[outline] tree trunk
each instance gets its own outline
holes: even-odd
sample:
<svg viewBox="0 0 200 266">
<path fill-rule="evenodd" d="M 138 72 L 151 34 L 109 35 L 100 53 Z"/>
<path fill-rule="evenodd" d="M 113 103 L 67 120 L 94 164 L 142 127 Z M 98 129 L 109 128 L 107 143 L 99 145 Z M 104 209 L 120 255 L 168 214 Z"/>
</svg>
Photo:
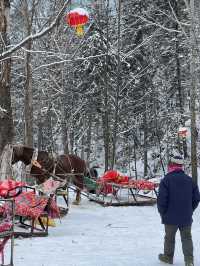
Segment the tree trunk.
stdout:
<svg viewBox="0 0 200 266">
<path fill-rule="evenodd" d="M 109 116 L 108 95 L 108 91 L 109 87 L 108 80 L 108 73 L 109 55 L 109 0 L 107 0 L 106 13 L 106 18 L 107 20 L 106 25 L 107 23 L 106 34 L 107 43 L 106 52 L 105 73 L 105 83 L 103 95 L 104 99 L 104 105 L 103 120 L 102 118 L 103 124 L 103 129 L 104 141 L 104 145 L 105 157 L 104 155 L 105 161 L 105 170 L 106 172 L 109 168 L 110 154 L 110 141 L 109 122 Z"/>
<path fill-rule="evenodd" d="M 190 31 L 191 49 L 190 72 L 191 76 L 191 87 L 190 94 L 191 122 L 191 159 L 192 171 L 192 175 L 193 181 L 197 183 L 197 152 L 196 148 L 197 140 L 196 117 L 196 89 L 195 65 L 196 55 L 196 46 L 195 25 L 195 4 L 194 0 L 191 0 L 190 3 L 191 27 Z"/>
<path fill-rule="evenodd" d="M 32 79 L 31 60 L 31 55 L 28 51 L 26 54 L 25 74 L 26 77 L 24 89 L 25 89 L 25 134 L 24 139 L 25 145 L 30 146 L 28 147 L 33 147 L 33 103 L 32 84 Z M 27 43 L 27 47 L 26 48 L 31 51 L 32 43 L 31 41 Z"/>
<path fill-rule="evenodd" d="M 38 130 L 37 139 L 38 137 L 37 146 L 38 150 L 42 150 L 43 149 L 42 145 L 43 141 L 43 132 L 42 134 L 43 130 L 43 124 L 41 120 L 38 122 Z"/>
<path fill-rule="evenodd" d="M 118 32 L 117 36 L 118 40 L 118 46 L 117 65 L 117 84 L 115 96 L 115 105 L 114 124 L 113 132 L 112 145 L 113 143 L 112 151 L 112 155 L 111 168 L 113 169 L 115 165 L 116 161 L 116 154 L 117 136 L 118 130 L 119 112 L 119 97 L 121 82 L 121 61 L 120 57 L 121 43 L 121 0 L 118 0 Z"/>
<path fill-rule="evenodd" d="M 143 149 L 144 153 L 144 177 L 147 176 L 148 172 L 148 166 L 147 151 L 148 151 L 147 146 L 148 129 L 147 125 L 146 110 L 145 108 L 145 110 L 143 119 L 144 133 L 144 151 Z"/>
<path fill-rule="evenodd" d="M 107 171 L 109 168 L 109 162 L 110 146 L 109 141 L 110 137 L 109 126 L 108 114 L 107 110 L 106 110 L 103 116 L 102 123 L 103 121 L 103 128 L 104 144 L 104 152 L 105 156 L 104 154 L 105 171 Z M 106 106 L 107 105 L 107 101 L 105 101 Z M 108 107 L 109 106 L 105 107 L 108 108 Z"/>
<path fill-rule="evenodd" d="M 67 92 L 66 85 L 64 83 L 64 71 L 62 71 L 62 89 L 63 93 L 61 101 L 62 103 L 62 108 L 61 106 L 62 114 L 62 124 L 61 122 L 62 130 L 62 141 L 64 152 L 65 154 L 69 154 L 69 148 L 68 133 L 67 116 L 67 111 L 65 106 L 67 105 L 67 97 L 66 99 Z M 66 66 L 66 72 L 68 71 Z"/>
<path fill-rule="evenodd" d="M 86 123 L 85 119 L 86 119 L 84 115 L 82 118 L 82 122 L 83 132 L 84 132 L 81 136 L 81 159 L 85 160 L 85 131 Z"/>
<path fill-rule="evenodd" d="M 25 93 L 25 130 L 24 139 L 25 145 L 32 147 L 33 145 L 33 102 L 32 81 L 32 77 L 31 58 L 31 54 L 30 52 L 26 52 L 25 59 L 25 83 L 24 87 Z M 31 35 L 32 26 L 33 18 L 35 10 L 35 1 L 33 1 L 32 5 L 32 9 L 33 10 L 29 11 L 29 7 L 27 1 L 28 0 L 24 0 L 23 3 L 23 13 L 25 18 L 25 22 L 26 34 L 27 36 Z M 32 40 L 29 40 L 26 45 L 26 48 L 28 51 L 32 49 Z"/>
<path fill-rule="evenodd" d="M 62 121 L 62 140 L 64 151 L 65 154 L 69 154 L 68 138 L 68 129 L 65 121 Z"/>
<path fill-rule="evenodd" d="M 54 142 L 53 136 L 52 121 L 52 106 L 50 102 L 49 104 L 47 116 L 46 123 L 47 133 L 46 144 L 46 148 L 48 151 L 48 152 L 53 154 L 54 151 L 55 153 Z"/>
<path fill-rule="evenodd" d="M 136 142 L 134 137 L 134 163 L 135 177 L 136 181 L 138 179 L 137 172 L 137 160 L 136 147 Z"/>
<path fill-rule="evenodd" d="M 179 100 L 179 106 L 181 115 L 180 124 L 180 125 L 184 127 L 185 126 L 184 107 L 184 95 L 183 88 L 181 82 L 181 67 L 179 55 L 180 53 L 180 43 L 178 29 L 179 31 L 179 26 L 178 22 L 175 22 L 175 26 L 174 27 L 177 32 L 175 34 L 176 41 L 175 44 L 175 49 L 176 67 L 176 74 L 177 88 Z M 184 159 L 188 157 L 187 148 L 187 143 L 185 139 L 183 139 L 182 142 L 181 149 L 184 155 Z M 172 5 L 177 18 L 179 19 L 179 10 L 178 1 L 173 1 Z"/>
<path fill-rule="evenodd" d="M 12 142 L 14 133 L 12 113 L 11 102 L 11 96 L 10 92 L 11 82 L 11 59 L 9 58 L 1 62 L 0 63 L 0 108 L 1 108 L 6 111 L 1 111 L 0 114 L 0 154 L 1 154 L 5 145 Z M 1 0 L 0 3 L 0 32 L 1 36 L 0 41 L 0 53 L 6 50 L 6 46 L 9 45 L 9 40 L 7 35 L 9 26 L 10 1 L 8 0 Z"/>
<path fill-rule="evenodd" d="M 86 144 L 87 146 L 87 151 L 86 158 L 88 162 L 90 161 L 91 147 L 92 130 L 92 112 L 89 112 L 88 119 L 88 125 L 87 136 L 87 140 Z"/>
</svg>

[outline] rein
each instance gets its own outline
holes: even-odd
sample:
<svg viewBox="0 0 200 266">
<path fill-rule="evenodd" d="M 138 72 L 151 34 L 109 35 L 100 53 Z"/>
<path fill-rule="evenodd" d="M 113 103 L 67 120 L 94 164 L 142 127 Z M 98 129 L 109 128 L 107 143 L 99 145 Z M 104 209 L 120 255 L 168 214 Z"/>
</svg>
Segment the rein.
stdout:
<svg viewBox="0 0 200 266">
<path fill-rule="evenodd" d="M 80 158 L 72 155 L 65 154 L 58 156 L 55 158 L 51 157 L 48 152 L 44 151 L 39 151 L 36 149 L 20 145 L 20 146 L 16 147 L 14 151 L 17 159 L 22 161 L 28 166 L 27 169 L 29 174 L 37 178 L 38 183 L 42 183 L 47 180 L 51 177 L 55 180 L 62 182 L 66 179 L 68 183 L 76 184 L 81 190 L 83 187 L 83 178 L 86 173 L 87 168 L 85 164 L 81 160 Z M 75 171 L 81 171 L 78 173 Z"/>
<path fill-rule="evenodd" d="M 70 159 L 68 155 L 66 155 L 69 162 L 71 169 L 72 174 L 74 172 L 74 168 L 72 168 L 71 160 Z"/>
<path fill-rule="evenodd" d="M 34 166 L 39 168 L 43 171 L 47 173 L 57 181 L 63 182 L 63 179 L 60 178 L 53 173 L 49 172 L 48 170 L 41 166 L 41 165 L 38 161 L 34 160 L 32 163 Z M 61 175 L 65 175 L 63 176 L 70 175 L 75 175 L 73 176 L 78 175 L 83 175 L 84 177 L 84 174 L 82 173 L 64 173 L 64 170 L 63 171 L 64 174 L 58 174 Z M 41 173 L 40 175 L 42 175 Z"/>
<path fill-rule="evenodd" d="M 71 167 L 71 172 L 67 173 L 65 171 L 59 164 L 61 161 L 57 160 L 53 160 L 54 162 L 54 166 L 52 171 L 50 171 L 41 165 L 42 164 L 38 162 L 37 157 L 34 158 L 36 159 L 31 160 L 31 164 L 36 167 L 43 171 L 45 173 L 47 173 L 51 175 L 56 177 L 55 172 L 57 166 L 63 173 L 63 174 L 58 173 L 60 174 L 58 175 L 64 175 L 62 176 L 70 175 L 74 176 L 79 175 L 85 176 L 84 175 L 83 171 L 82 173 L 74 173 L 74 168 L 72 168 L 71 160 L 70 159 L 68 155 L 66 155 L 67 158 Z M 43 174 L 39 174 L 37 175 L 41 175 Z"/>
<path fill-rule="evenodd" d="M 31 167 L 34 166 L 41 170 L 43 172 L 40 174 L 33 174 L 34 176 L 38 175 L 36 176 L 42 176 L 48 174 L 50 174 L 52 171 L 54 174 L 55 168 L 56 167 L 55 160 L 50 158 L 49 159 L 49 154 L 47 154 L 47 158 L 40 161 L 42 162 L 39 162 L 38 159 L 39 152 L 36 150 L 33 155 L 32 158 L 31 163 Z M 41 165 L 44 164 L 44 166 Z"/>
</svg>

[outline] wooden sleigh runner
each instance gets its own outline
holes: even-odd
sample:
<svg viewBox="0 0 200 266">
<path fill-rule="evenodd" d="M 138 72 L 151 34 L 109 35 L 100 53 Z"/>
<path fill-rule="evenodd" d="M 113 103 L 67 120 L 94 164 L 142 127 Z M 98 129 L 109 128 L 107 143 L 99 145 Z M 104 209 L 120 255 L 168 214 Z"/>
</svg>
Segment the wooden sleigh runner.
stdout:
<svg viewBox="0 0 200 266">
<path fill-rule="evenodd" d="M 117 179 L 113 178 L 111 174 L 111 178 L 101 178 L 98 180 L 93 180 L 86 177 L 84 179 L 85 186 L 87 189 L 87 194 L 89 199 L 102 205 L 103 206 L 143 206 L 154 205 L 156 202 L 158 184 L 156 183 L 144 180 L 135 180 L 133 179 L 129 180 L 128 178 L 124 179 L 121 177 Z M 116 171 L 111 171 L 116 173 Z"/>
<path fill-rule="evenodd" d="M 106 206 L 147 206 L 154 205 L 156 202 L 156 198 L 154 197 L 151 192 L 155 191 L 153 190 L 147 192 L 152 194 L 150 196 L 140 194 L 141 190 L 143 192 L 147 190 L 145 189 L 138 189 L 135 185 L 129 184 L 106 183 L 101 187 L 99 192 L 96 192 L 99 194 L 97 194 L 100 200 L 100 202 L 103 201 L 103 205 Z M 109 193 L 105 193 L 105 188 L 109 187 L 109 189 L 113 192 Z"/>
</svg>

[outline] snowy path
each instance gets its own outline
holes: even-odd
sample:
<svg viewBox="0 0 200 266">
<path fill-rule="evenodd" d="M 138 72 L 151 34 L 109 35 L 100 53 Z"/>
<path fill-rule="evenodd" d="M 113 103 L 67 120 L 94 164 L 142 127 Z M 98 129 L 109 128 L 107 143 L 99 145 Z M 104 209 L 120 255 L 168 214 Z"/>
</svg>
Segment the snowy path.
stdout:
<svg viewBox="0 0 200 266">
<path fill-rule="evenodd" d="M 150 207 L 108 207 L 104 208 L 87 200 L 83 200 L 80 206 L 72 206 L 68 215 L 62 219 L 61 224 L 57 223 L 57 227 L 50 229 L 48 238 L 19 239 L 15 241 L 15 251 L 14 258 L 15 266 L 141 266 L 150 266 L 165 265 L 157 261 L 157 254 L 163 250 L 163 227 L 160 223 L 160 218 L 157 212 L 156 206 Z M 193 232 L 193 238 L 195 246 L 195 265 L 200 265 L 199 245 L 200 233 L 200 207 L 194 215 Z M 179 234 L 177 234 L 177 241 L 174 265 L 179 266 L 184 266 Z"/>
</svg>

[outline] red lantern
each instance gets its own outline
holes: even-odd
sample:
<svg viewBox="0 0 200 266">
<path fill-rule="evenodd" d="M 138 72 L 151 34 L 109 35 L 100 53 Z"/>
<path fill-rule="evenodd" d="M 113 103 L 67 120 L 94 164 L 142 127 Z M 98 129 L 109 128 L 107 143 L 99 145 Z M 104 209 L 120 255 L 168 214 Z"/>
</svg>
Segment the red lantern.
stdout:
<svg viewBox="0 0 200 266">
<path fill-rule="evenodd" d="M 188 132 L 187 129 L 188 128 L 182 127 L 180 129 L 179 127 L 178 136 L 181 137 L 185 138 L 186 137 Z"/>
<path fill-rule="evenodd" d="M 76 31 L 76 34 L 79 36 L 83 36 L 84 32 L 83 26 L 87 23 L 89 19 L 89 15 L 87 11 L 85 9 L 81 8 L 75 8 L 68 13 L 66 17 L 66 21 L 71 27 L 75 27 Z"/>
</svg>

